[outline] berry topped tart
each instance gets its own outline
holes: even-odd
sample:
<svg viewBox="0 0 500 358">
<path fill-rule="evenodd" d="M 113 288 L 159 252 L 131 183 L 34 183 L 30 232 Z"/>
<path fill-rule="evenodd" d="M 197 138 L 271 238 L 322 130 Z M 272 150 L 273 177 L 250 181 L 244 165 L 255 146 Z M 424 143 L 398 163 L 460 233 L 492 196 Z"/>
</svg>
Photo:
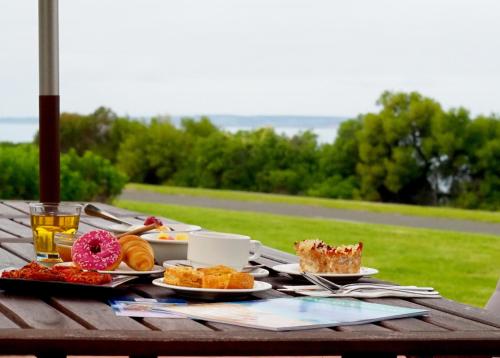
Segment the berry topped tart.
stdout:
<svg viewBox="0 0 500 358">
<path fill-rule="evenodd" d="M 362 242 L 352 245 L 331 246 L 320 240 L 306 240 L 294 243 L 295 250 L 300 259 L 300 268 L 303 272 L 320 273 L 333 273 L 342 274 L 359 273 L 361 266 L 361 255 L 363 247 Z"/>
<path fill-rule="evenodd" d="M 150 216 L 146 218 L 144 222 L 144 225 L 148 225 L 155 224 L 158 226 L 163 226 L 163 224 L 161 220 L 153 216 Z"/>
</svg>

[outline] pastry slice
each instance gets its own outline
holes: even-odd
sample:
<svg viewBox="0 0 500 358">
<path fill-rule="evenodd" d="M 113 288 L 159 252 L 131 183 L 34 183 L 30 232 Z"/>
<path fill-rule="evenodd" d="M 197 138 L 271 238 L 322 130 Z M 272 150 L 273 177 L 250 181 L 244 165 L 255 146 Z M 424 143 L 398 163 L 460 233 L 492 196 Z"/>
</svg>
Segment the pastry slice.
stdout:
<svg viewBox="0 0 500 358">
<path fill-rule="evenodd" d="M 355 273 L 359 273 L 361 266 L 361 256 L 363 245 L 361 242 L 354 245 L 331 246 L 320 240 L 306 240 L 295 243 L 295 250 L 300 259 L 300 267 L 303 272 L 322 273 L 336 273 L 340 274 Z"/>
</svg>

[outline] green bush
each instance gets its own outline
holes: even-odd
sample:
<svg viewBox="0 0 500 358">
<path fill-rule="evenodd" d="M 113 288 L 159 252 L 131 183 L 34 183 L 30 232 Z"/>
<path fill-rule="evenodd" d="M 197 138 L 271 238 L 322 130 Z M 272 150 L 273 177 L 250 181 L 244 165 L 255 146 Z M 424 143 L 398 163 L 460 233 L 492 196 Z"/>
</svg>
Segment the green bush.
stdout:
<svg viewBox="0 0 500 358">
<path fill-rule="evenodd" d="M 1 144 L 0 147 L 0 198 L 5 199 L 34 199 L 39 197 L 38 172 L 38 152 L 35 146 L 28 144 L 17 145 Z"/>
<path fill-rule="evenodd" d="M 500 117 L 494 115 L 471 118 L 470 113 L 464 108 L 446 110 L 437 102 L 418 93 L 384 92 L 378 99 L 379 111 L 362 114 L 341 124 L 334 142 L 329 144 L 318 144 L 315 134 L 307 131 L 291 137 L 279 134 L 271 127 L 231 133 L 217 127 L 207 118 L 183 118 L 179 127 L 167 117 L 154 118 L 148 122 L 118 116 L 109 109 L 102 107 L 87 115 L 65 113 L 61 114 L 61 144 L 63 153 L 73 148 L 80 157 L 85 159 L 85 151 L 90 151 L 111 161 L 133 181 L 142 183 L 308 195 L 335 198 L 351 198 L 375 201 L 430 205 L 450 205 L 471 208 L 500 209 Z M 86 164 L 79 162 L 77 169 L 68 166 L 63 189 L 69 197 L 107 197 L 115 195 L 114 183 L 100 182 L 101 178 L 111 174 L 94 173 L 96 185 L 90 184 L 87 178 L 79 186 Z M 16 181 L 30 181 L 23 175 L 5 171 L 2 177 L 23 176 Z M 68 153 L 72 163 L 77 161 L 75 154 Z M 96 187 L 106 187 L 103 193 L 98 193 Z M 13 191 L 7 184 L 3 191 Z"/>
<path fill-rule="evenodd" d="M 89 151 L 80 156 L 73 149 L 61 156 L 61 199 L 67 201 L 107 201 L 120 193 L 127 180 L 126 176 L 113 167 L 109 161 Z M 38 148 L 33 145 L 0 145 L 0 199 L 20 199 L 35 200 L 39 199 L 38 156 Z"/>
<path fill-rule="evenodd" d="M 312 196 L 321 197 L 344 199 L 359 199 L 359 184 L 354 176 L 351 176 L 345 179 L 338 175 L 335 175 L 315 185 L 308 190 L 308 195 Z"/>
<path fill-rule="evenodd" d="M 99 201 L 107 201 L 121 193 L 122 190 L 127 181 L 127 177 L 111 165 L 110 161 L 99 156 L 89 151 L 80 156 L 74 150 L 70 150 L 69 152 L 61 156 L 61 200 L 68 200 Z"/>
</svg>

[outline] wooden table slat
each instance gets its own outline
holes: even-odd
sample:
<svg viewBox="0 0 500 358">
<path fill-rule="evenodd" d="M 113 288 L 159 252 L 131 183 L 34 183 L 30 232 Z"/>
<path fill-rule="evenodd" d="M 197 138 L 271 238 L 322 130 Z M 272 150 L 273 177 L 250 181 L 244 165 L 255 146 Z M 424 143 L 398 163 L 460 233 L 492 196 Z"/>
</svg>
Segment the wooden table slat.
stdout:
<svg viewBox="0 0 500 358">
<path fill-rule="evenodd" d="M 0 268 L 13 267 L 18 267 L 22 266 L 27 263 L 24 260 L 13 254 L 2 248 L 0 248 Z"/>
<path fill-rule="evenodd" d="M 89 226 L 90 228 L 91 229 L 87 231 L 95 230 L 96 228 L 100 229 L 109 230 L 110 226 L 113 225 L 117 225 L 114 223 L 104 219 L 95 217 L 87 216 L 82 216 L 80 220 L 80 222 L 85 224 Z M 123 216 L 120 218 L 122 218 L 126 221 L 131 223 L 135 225 L 140 225 L 144 222 L 131 216 Z M 85 230 L 81 231 L 85 232 Z"/>
<path fill-rule="evenodd" d="M 144 318 L 143 321 L 148 325 L 158 330 L 163 331 L 171 332 L 176 331 L 212 331 L 212 329 L 205 325 L 201 323 L 191 319 L 185 318 Z"/>
<path fill-rule="evenodd" d="M 29 215 L 29 207 L 28 202 L 24 201 L 19 201 L 10 200 L 6 201 L 2 201 L 3 204 Z"/>
<path fill-rule="evenodd" d="M 380 325 L 395 331 L 404 332 L 438 332 L 449 331 L 446 329 L 426 322 L 416 318 L 404 318 L 402 319 L 396 319 L 381 321 Z"/>
<path fill-rule="evenodd" d="M 19 328 L 21 328 L 17 325 L 11 320 L 6 316 L 4 314 L 0 313 L 0 329 Z"/>
<path fill-rule="evenodd" d="M 25 213 L 10 206 L 2 202 L 0 202 L 0 218 L 1 216 L 8 217 L 16 217 L 21 216 L 19 217 L 25 216 Z"/>
<path fill-rule="evenodd" d="M 2 312 L 8 316 L 16 316 L 31 328 L 48 329 L 83 329 L 84 327 L 41 300 L 30 296 L 18 294 L 10 294 L 5 292 L 0 294 L 0 304 Z M 13 320 L 17 323 L 19 321 Z"/>
<path fill-rule="evenodd" d="M 7 232 L 13 235 L 20 237 L 32 237 L 32 231 L 30 227 L 21 224 L 16 222 L 13 220 L 5 218 L 0 218 L 0 227 L 2 231 Z"/>
<path fill-rule="evenodd" d="M 18 256 L 27 261 L 31 261 L 35 260 L 35 253 L 33 244 L 29 243 L 1 243 L 0 246 L 7 251 L 13 253 L 17 256 Z"/>
<path fill-rule="evenodd" d="M 8 233 L 2 230 L 0 230 L 0 242 L 2 239 L 12 239 L 17 238 L 19 237 L 12 234 Z M 12 240 L 8 240 L 10 241 Z"/>
<path fill-rule="evenodd" d="M 133 319 L 129 317 L 121 317 L 116 315 L 107 304 L 91 299 L 82 300 L 81 298 L 75 297 L 53 297 L 51 300 L 53 306 L 84 326 L 88 328 L 103 330 L 148 330 L 148 328 Z"/>
<path fill-rule="evenodd" d="M 184 356 L 225 356 L 229 354 L 233 356 L 297 355 L 320 356 L 355 353 L 362 354 L 366 352 L 379 353 L 393 353 L 411 355 L 425 355 L 429 352 L 433 352 L 437 355 L 480 355 L 500 355 L 500 332 L 457 332 L 453 331 L 441 332 L 372 332 L 366 334 L 347 332 L 329 332 L 321 333 L 309 331 L 285 332 L 274 332 L 264 331 L 247 333 L 243 332 L 179 331 L 174 334 L 155 331 L 142 331 L 130 332 L 90 330 L 79 331 L 71 330 L 30 330 L 6 329 L 0 331 L 0 344 L 3 354 L 23 354 L 63 352 L 73 355 L 124 355 L 151 356 L 153 351 L 155 355 Z"/>
<path fill-rule="evenodd" d="M 388 328 L 383 327 L 377 324 L 364 324 L 360 325 L 349 325 L 336 327 L 337 331 L 348 332 L 391 332 L 392 330 Z"/>
<path fill-rule="evenodd" d="M 496 329 L 494 326 L 488 325 L 474 321 L 458 316 L 427 307 L 411 302 L 405 300 L 392 298 L 384 298 L 380 299 L 368 299 L 364 301 L 398 306 L 419 309 L 426 309 L 430 312 L 429 316 L 421 318 L 424 321 L 450 330 L 461 331 L 483 330 L 487 331 Z"/>
<path fill-rule="evenodd" d="M 97 202 L 92 202 L 88 203 L 91 204 L 99 208 L 116 216 L 124 217 L 122 216 L 130 217 L 134 217 L 142 214 L 140 214 L 140 213 L 125 209 L 120 208 L 103 203 Z"/>
<path fill-rule="evenodd" d="M 261 253 L 264 258 L 271 258 L 275 261 L 280 261 L 283 263 L 297 263 L 299 260 L 297 256 L 281 251 L 271 248 L 267 246 L 263 246 L 262 249 Z"/>
<path fill-rule="evenodd" d="M 411 299 L 411 301 L 421 305 L 458 316 L 470 320 L 500 328 L 500 316 L 489 311 L 457 302 L 444 298 L 440 299 Z"/>
</svg>

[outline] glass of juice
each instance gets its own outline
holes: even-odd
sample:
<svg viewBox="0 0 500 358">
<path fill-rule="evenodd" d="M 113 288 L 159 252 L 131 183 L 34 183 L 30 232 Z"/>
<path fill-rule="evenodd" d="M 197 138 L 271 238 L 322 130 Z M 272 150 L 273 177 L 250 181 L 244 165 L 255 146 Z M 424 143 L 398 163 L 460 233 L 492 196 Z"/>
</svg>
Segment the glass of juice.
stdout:
<svg viewBox="0 0 500 358">
<path fill-rule="evenodd" d="M 31 225 L 33 233 L 33 241 L 37 261 L 43 264 L 50 264 L 62 262 L 54 241 L 54 233 L 75 234 L 78 229 L 79 221 L 82 205 L 73 203 L 57 203 L 53 204 L 43 203 L 32 203 L 30 206 Z"/>
<path fill-rule="evenodd" d="M 73 234 L 69 234 L 61 232 L 56 232 L 54 235 L 54 241 L 56 250 L 59 254 L 60 258 L 63 262 L 72 262 L 72 257 L 71 252 L 73 244 L 76 240 L 79 237 L 77 233 Z"/>
</svg>

